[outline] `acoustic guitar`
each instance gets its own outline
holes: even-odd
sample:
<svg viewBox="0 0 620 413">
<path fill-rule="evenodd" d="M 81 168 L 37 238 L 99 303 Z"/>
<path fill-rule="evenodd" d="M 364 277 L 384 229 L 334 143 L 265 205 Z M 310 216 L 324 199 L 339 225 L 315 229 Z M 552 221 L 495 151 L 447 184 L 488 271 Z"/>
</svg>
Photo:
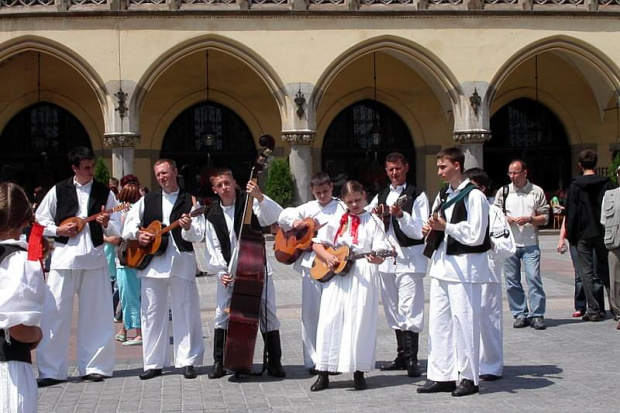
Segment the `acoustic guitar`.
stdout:
<svg viewBox="0 0 620 413">
<path fill-rule="evenodd" d="M 280 262 L 286 264 L 292 264 L 300 257 L 302 253 L 311 250 L 312 246 L 312 240 L 316 235 L 317 231 L 325 224 L 319 224 L 317 220 L 313 218 L 306 218 L 302 220 L 307 226 L 302 230 L 293 229 L 285 231 L 280 228 L 276 234 L 274 244 L 274 254 L 276 259 Z"/>
<path fill-rule="evenodd" d="M 366 257 L 371 254 L 384 258 L 389 257 L 394 257 L 397 255 L 396 251 L 392 250 L 383 249 L 375 251 L 352 254 L 349 247 L 345 246 L 341 246 L 337 248 L 328 247 L 326 251 L 338 258 L 339 262 L 338 266 L 334 268 L 330 268 L 326 261 L 317 255 L 314 260 L 310 273 L 312 278 L 320 282 L 324 283 L 332 279 L 337 274 L 342 276 L 346 275 L 351 268 L 355 260 Z"/>
<path fill-rule="evenodd" d="M 180 218 L 169 225 L 165 226 L 159 221 L 156 220 L 150 223 L 147 228 L 140 228 L 140 230 L 148 232 L 154 235 L 153 241 L 146 246 L 141 246 L 137 240 L 128 240 L 125 252 L 126 265 L 131 268 L 144 269 L 150 262 L 154 256 L 162 255 L 166 251 L 168 240 L 168 233 L 180 225 Z M 190 217 L 193 218 L 204 213 L 207 206 L 202 206 L 188 213 Z"/>
<path fill-rule="evenodd" d="M 80 233 L 84 228 L 86 224 L 94 220 L 99 216 L 104 213 L 112 213 L 120 211 L 125 211 L 131 208 L 131 203 L 122 203 L 111 209 L 99 212 L 86 218 L 74 217 L 70 217 L 66 219 L 61 222 L 60 226 L 71 223 L 75 223 L 77 230 L 76 234 Z"/>
<path fill-rule="evenodd" d="M 373 208 L 372 213 L 380 217 L 384 217 L 390 215 L 389 210 L 389 206 L 385 204 L 378 204 L 377 206 Z M 408 196 L 406 195 L 402 195 L 398 197 L 393 205 L 396 206 L 403 208 L 401 207 L 407 202 Z"/>
</svg>

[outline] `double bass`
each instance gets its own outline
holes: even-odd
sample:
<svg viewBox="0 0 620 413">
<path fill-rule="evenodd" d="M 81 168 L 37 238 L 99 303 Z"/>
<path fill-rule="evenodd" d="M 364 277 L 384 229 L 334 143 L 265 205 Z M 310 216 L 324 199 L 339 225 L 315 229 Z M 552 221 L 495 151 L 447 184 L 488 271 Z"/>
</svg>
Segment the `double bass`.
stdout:
<svg viewBox="0 0 620 413">
<path fill-rule="evenodd" d="M 258 332 L 261 300 L 266 270 L 266 261 L 265 242 L 262 232 L 253 228 L 251 224 L 253 197 L 247 194 L 244 209 L 244 219 L 239 233 L 237 247 L 231 260 L 230 268 L 234 268 L 236 262 L 236 271 L 233 275 L 234 282 L 229 311 L 228 331 L 224 351 L 224 368 L 236 374 L 252 374 L 252 369 L 256 337 Z M 275 139 L 270 135 L 262 135 L 259 139 L 259 144 L 264 148 L 258 156 L 251 171 L 250 180 L 256 182 L 259 174 L 264 169 L 264 165 L 275 146 Z"/>
</svg>

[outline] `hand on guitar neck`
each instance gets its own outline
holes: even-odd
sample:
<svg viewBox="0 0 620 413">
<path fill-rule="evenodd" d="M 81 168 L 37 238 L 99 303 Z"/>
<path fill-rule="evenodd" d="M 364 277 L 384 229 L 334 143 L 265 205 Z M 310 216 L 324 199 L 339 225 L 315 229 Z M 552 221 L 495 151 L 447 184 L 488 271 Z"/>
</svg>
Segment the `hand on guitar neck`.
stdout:
<svg viewBox="0 0 620 413">
<path fill-rule="evenodd" d="M 392 215 L 400 219 L 403 215 L 402 207 L 406 202 L 409 196 L 405 195 L 401 195 L 395 202 L 394 204 L 389 206 L 385 204 L 380 204 L 373 208 L 372 213 L 381 217 Z"/>
</svg>

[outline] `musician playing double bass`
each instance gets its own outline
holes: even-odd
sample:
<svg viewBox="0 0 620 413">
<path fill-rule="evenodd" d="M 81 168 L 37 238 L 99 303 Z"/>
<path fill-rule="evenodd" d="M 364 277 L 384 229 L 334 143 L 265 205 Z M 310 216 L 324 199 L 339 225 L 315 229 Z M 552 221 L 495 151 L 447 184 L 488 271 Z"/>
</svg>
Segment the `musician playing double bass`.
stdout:
<svg viewBox="0 0 620 413">
<path fill-rule="evenodd" d="M 217 290 L 217 302 L 214 326 L 213 370 L 209 375 L 209 379 L 222 378 L 226 373 L 224 366 L 224 352 L 229 316 L 228 312 L 233 291 L 234 275 L 236 271 L 234 257 L 243 220 L 247 194 L 253 197 L 252 212 L 252 227 L 258 229 L 276 222 L 282 210 L 281 206 L 262 193 L 258 185 L 251 180 L 247 184 L 245 193 L 239 190 L 231 170 L 227 168 L 217 168 L 210 177 L 212 189 L 219 197 L 219 201 L 212 206 L 207 215 L 207 231 L 206 244 L 209 257 L 208 268 L 210 272 L 217 274 L 220 280 Z M 275 291 L 271 266 L 267 263 L 267 275 L 263 287 L 261 302 L 260 326 L 265 344 L 266 357 L 268 374 L 275 377 L 285 377 L 285 372 L 281 364 L 281 348 L 279 331 L 280 323 L 276 315 Z"/>
<path fill-rule="evenodd" d="M 302 229 L 307 226 L 303 219 L 313 218 L 321 225 L 325 224 L 334 216 L 340 216 L 347 210 L 343 202 L 332 196 L 333 184 L 329 175 L 325 172 L 317 172 L 311 177 L 310 184 L 311 191 L 315 199 L 294 208 L 286 208 L 280 215 L 278 223 L 283 230 L 287 231 L 291 229 Z M 305 367 L 309 369 L 311 374 L 316 374 L 313 358 L 316 351 L 316 338 L 321 296 L 324 285 L 310 277 L 310 271 L 316 254 L 311 250 L 302 254 L 295 263 L 294 267 L 302 276 L 302 341 Z M 318 230 L 323 231 L 325 226 Z"/>
<path fill-rule="evenodd" d="M 143 339 L 144 372 L 138 376 L 144 381 L 162 375 L 162 368 L 169 364 L 168 355 L 169 295 L 171 300 L 175 367 L 180 368 L 186 380 L 198 377 L 194 366 L 202 365 L 204 352 L 199 297 L 196 282 L 196 262 L 192 244 L 204 240 L 205 222 L 203 213 L 191 219 L 189 214 L 196 205 L 196 198 L 178 186 L 177 180 L 178 172 L 175 161 L 168 159 L 161 159 L 155 162 L 154 171 L 160 190 L 150 192 L 133 205 L 125 220 L 122 237 L 129 240 L 137 240 L 144 247 L 155 241 L 153 234 L 142 229 L 156 220 L 167 226 L 179 220 L 180 226 L 166 234 L 167 242 L 163 254 L 154 256 L 146 267 L 138 272 L 138 276 L 141 280 L 141 320 Z"/>
<path fill-rule="evenodd" d="M 385 229 L 390 243 L 395 247 L 397 254 L 396 259 L 386 259 L 380 266 L 382 300 L 388 325 L 395 331 L 397 342 L 397 356 L 391 363 L 381 366 L 381 370 L 407 370 L 408 377 L 419 377 L 418 359 L 419 335 L 424 326 L 424 294 L 423 279 L 425 275 L 428 259 L 423 255 L 424 241 L 422 230 L 429 215 L 429 201 L 425 193 L 406 181 L 409 164 L 403 153 L 393 152 L 386 157 L 385 168 L 391 184 L 378 193 L 368 206 L 370 210 L 383 204 Z M 404 202 L 401 207 L 396 204 L 399 198 Z"/>
</svg>

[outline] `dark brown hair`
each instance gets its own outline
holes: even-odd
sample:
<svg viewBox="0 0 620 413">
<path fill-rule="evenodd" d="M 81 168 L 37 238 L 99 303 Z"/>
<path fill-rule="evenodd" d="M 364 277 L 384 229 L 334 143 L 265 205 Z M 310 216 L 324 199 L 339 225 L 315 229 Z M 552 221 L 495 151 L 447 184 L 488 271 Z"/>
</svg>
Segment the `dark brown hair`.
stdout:
<svg viewBox="0 0 620 413">
<path fill-rule="evenodd" d="M 327 184 L 331 184 L 332 182 L 330 177 L 328 173 L 321 171 L 312 175 L 310 182 L 310 186 L 311 188 L 324 185 Z"/>
<path fill-rule="evenodd" d="M 388 162 L 392 163 L 396 163 L 399 161 L 404 165 L 408 164 L 408 160 L 406 158 L 402 153 L 398 152 L 392 152 L 386 156 L 385 161 L 386 165 Z"/>
<path fill-rule="evenodd" d="M 138 201 L 141 197 L 139 184 L 134 183 L 130 183 L 124 186 L 123 186 L 117 198 L 119 202 L 127 202 L 132 204 Z"/>
<path fill-rule="evenodd" d="M 34 213 L 28 198 L 25 192 L 19 185 L 8 182 L 2 182 L 0 185 L 0 232 L 5 232 L 20 229 L 26 224 L 34 221 Z"/>
<path fill-rule="evenodd" d="M 459 148 L 455 147 L 450 147 L 442 150 L 435 156 L 437 160 L 443 159 L 447 159 L 453 164 L 458 162 L 460 166 L 460 172 L 463 173 L 464 171 L 465 156 L 463 152 Z"/>
<path fill-rule="evenodd" d="M 347 181 L 343 186 L 341 191 L 341 195 L 342 199 L 343 199 L 348 195 L 352 193 L 365 193 L 365 189 L 361 183 L 357 181 L 351 180 L 352 181 Z"/>
</svg>

